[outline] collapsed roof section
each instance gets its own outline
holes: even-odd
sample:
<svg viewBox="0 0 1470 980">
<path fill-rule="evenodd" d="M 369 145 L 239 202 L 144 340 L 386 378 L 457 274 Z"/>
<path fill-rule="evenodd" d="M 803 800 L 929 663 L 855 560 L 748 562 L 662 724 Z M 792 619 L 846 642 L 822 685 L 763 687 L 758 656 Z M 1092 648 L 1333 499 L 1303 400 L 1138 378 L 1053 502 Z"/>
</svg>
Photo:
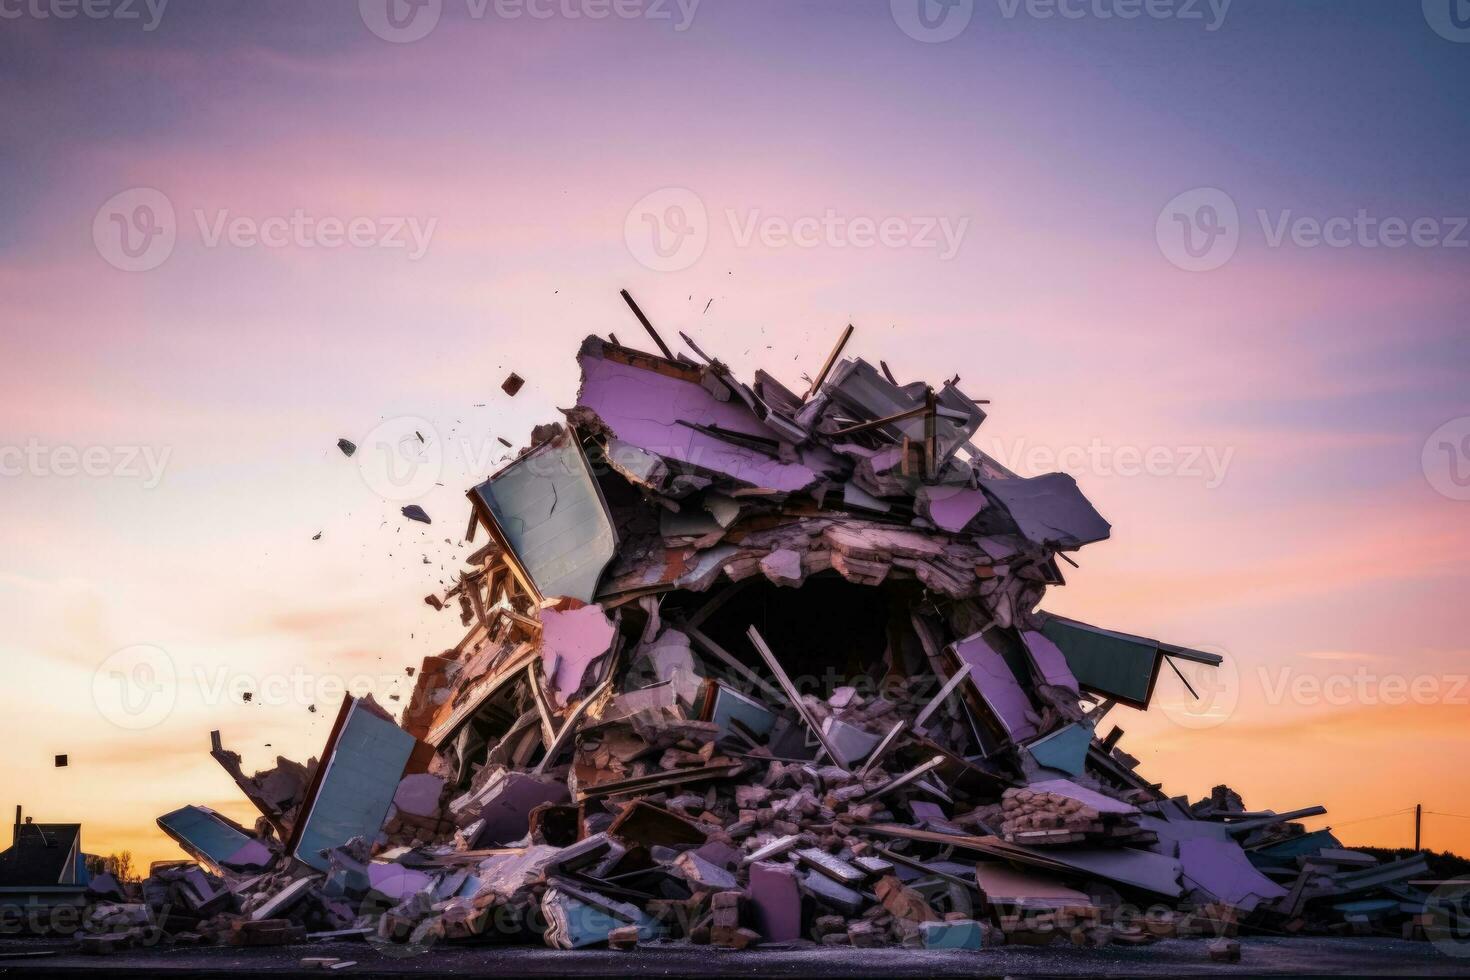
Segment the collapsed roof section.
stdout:
<svg viewBox="0 0 1470 980">
<path fill-rule="evenodd" d="M 1121 663 L 1098 657 L 1084 625 L 1034 612 L 1046 584 L 1065 584 L 1054 556 L 1108 538 L 1111 529 L 1065 473 L 1020 478 L 989 458 L 970 441 L 985 419 L 984 403 L 962 393 L 956 377 L 939 385 L 897 383 L 886 365 L 841 358 L 850 326 L 808 392 L 799 396 L 762 371 L 749 386 L 681 333 L 696 357 L 675 356 L 655 333 L 655 342 L 668 356 L 643 352 L 591 335 L 578 353 L 582 384 L 565 426 L 538 426 L 533 447 L 469 492 L 477 522 L 488 529 L 500 558 L 490 572 L 512 586 L 507 607 L 524 615 L 551 596 L 615 606 L 680 589 L 699 593 L 757 572 L 778 586 L 795 587 L 828 570 L 862 586 L 907 578 L 948 600 L 983 599 L 984 625 L 1021 630 L 1061 646 L 1067 663 L 1077 662 L 1085 690 L 1143 708 L 1148 703 L 1159 658 L 1128 647 Z M 480 589 L 470 589 L 469 604 L 480 603 Z"/>
</svg>

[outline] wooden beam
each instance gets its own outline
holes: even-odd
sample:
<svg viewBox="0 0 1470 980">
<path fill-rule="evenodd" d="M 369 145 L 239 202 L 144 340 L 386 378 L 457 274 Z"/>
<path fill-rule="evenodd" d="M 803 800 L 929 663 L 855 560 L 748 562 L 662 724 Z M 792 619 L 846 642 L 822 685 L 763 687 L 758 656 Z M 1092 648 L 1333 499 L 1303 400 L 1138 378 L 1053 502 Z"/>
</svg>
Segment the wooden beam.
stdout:
<svg viewBox="0 0 1470 980">
<path fill-rule="evenodd" d="M 818 391 L 832 369 L 849 339 L 854 331 L 853 324 L 848 324 L 823 367 L 801 399 L 803 403 Z"/>
<path fill-rule="evenodd" d="M 786 700 L 785 694 L 756 673 L 749 667 L 736 658 L 716 642 L 697 628 L 682 625 L 683 630 L 697 646 L 718 659 L 730 669 L 757 687 L 780 700 Z"/>
<path fill-rule="evenodd" d="M 832 437 L 846 436 L 856 434 L 928 413 L 930 408 L 926 405 L 922 405 L 887 417 L 861 422 L 832 432 Z"/>
<path fill-rule="evenodd" d="M 748 636 L 785 692 L 788 699 L 806 723 L 833 763 L 843 768 L 848 768 L 843 764 L 844 756 L 835 749 L 806 705 L 801 699 L 799 693 L 756 627 L 752 624 L 747 631 Z"/>
<path fill-rule="evenodd" d="M 619 292 L 640 323 L 658 347 L 664 357 L 670 360 L 676 360 L 673 353 L 660 336 L 646 316 L 628 291 L 624 289 Z"/>
</svg>

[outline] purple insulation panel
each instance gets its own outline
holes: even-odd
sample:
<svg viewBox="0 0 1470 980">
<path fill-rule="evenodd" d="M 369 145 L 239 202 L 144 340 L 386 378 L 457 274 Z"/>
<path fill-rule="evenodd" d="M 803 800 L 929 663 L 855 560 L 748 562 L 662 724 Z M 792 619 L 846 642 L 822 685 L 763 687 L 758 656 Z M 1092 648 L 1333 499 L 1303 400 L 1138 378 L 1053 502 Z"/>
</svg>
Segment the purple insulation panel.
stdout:
<svg viewBox="0 0 1470 980">
<path fill-rule="evenodd" d="M 985 639 L 983 634 L 976 634 L 953 643 L 951 648 L 960 662 L 971 667 L 969 682 L 974 684 L 985 703 L 1013 740 L 1020 741 L 1035 736 L 1037 732 L 1031 703 L 1002 656 Z"/>
<path fill-rule="evenodd" d="M 715 472 L 752 485 L 780 491 L 796 491 L 814 484 L 819 474 L 799 463 L 784 463 L 770 455 L 698 431 L 680 422 L 714 427 L 772 442 L 773 451 L 780 436 L 762 423 L 740 400 L 721 402 L 700 384 L 606 359 L 585 346 L 579 359 L 583 377 L 577 405 L 593 410 L 618 438 L 657 455 Z"/>
</svg>

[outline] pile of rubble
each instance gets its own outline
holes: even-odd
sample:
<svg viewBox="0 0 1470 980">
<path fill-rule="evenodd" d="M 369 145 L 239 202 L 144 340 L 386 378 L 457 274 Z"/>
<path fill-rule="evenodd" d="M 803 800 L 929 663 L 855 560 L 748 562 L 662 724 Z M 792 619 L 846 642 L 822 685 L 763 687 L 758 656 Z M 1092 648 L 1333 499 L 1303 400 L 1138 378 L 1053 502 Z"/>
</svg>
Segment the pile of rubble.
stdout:
<svg viewBox="0 0 1470 980">
<path fill-rule="evenodd" d="M 1422 857 L 1384 865 L 1290 821 L 1325 811 L 1251 812 L 1226 788 L 1193 805 L 1148 781 L 1099 723 L 1116 703 L 1145 709 L 1164 663 L 1219 664 L 1218 656 L 1085 624 L 1039 610 L 1047 587 L 1065 584 L 1059 560 L 1111 530 L 1066 474 L 1019 478 L 971 444 L 986 411 L 951 381 L 899 384 L 885 365 L 841 357 L 851 327 L 803 394 L 758 371 L 748 385 L 683 336 L 693 356 L 675 355 L 641 315 L 658 355 L 592 336 L 581 345 L 581 392 L 562 422 L 536 428 L 530 448 L 470 492 L 470 538 L 488 536 L 453 586 L 426 601 L 458 611 L 468 631 L 456 648 L 424 659 L 400 722 L 369 699 L 345 699 L 320 759 L 247 776 L 216 734 L 213 753 L 262 814 L 252 829 L 192 805 L 158 819 L 195 862 L 158 868 L 126 911 L 99 905 L 97 921 L 160 929 L 178 941 L 254 944 L 354 935 L 409 953 L 443 942 L 537 942 L 560 948 L 676 941 L 740 948 L 775 943 L 976 949 L 1001 943 L 1147 943 L 1164 936 L 1211 936 L 1225 958 L 1235 931 L 1417 934 L 1425 924 Z"/>
</svg>

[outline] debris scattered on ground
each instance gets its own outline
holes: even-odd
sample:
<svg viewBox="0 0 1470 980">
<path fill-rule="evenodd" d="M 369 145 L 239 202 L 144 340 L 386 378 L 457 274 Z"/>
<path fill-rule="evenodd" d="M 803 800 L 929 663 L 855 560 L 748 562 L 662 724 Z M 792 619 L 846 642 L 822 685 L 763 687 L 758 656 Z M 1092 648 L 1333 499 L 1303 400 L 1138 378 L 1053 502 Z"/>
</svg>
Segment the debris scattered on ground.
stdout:
<svg viewBox="0 0 1470 980">
<path fill-rule="evenodd" d="M 514 397 L 521 389 L 525 382 L 518 374 L 513 372 L 507 376 L 502 385 L 502 390 L 509 396 Z"/>
<path fill-rule="evenodd" d="M 345 456 L 350 457 L 354 454 L 357 448 L 356 444 L 344 438 L 339 438 L 337 445 L 339 449 Z"/>
<path fill-rule="evenodd" d="M 1045 612 L 1046 589 L 1066 584 L 1059 560 L 1111 532 L 1068 475 L 1017 476 L 973 445 L 985 405 L 950 382 L 897 384 L 886 366 L 842 355 L 851 327 L 800 394 L 760 370 L 748 384 L 686 336 L 691 355 L 673 353 L 629 296 L 625 297 L 660 354 L 591 336 L 580 347 L 581 391 L 562 421 L 536 427 L 529 447 L 468 494 L 480 543 L 450 587 L 425 601 L 457 612 L 468 632 L 454 648 L 424 658 L 400 720 L 367 698 L 345 697 L 320 757 L 247 775 L 214 733 L 212 752 L 261 814 L 251 828 L 191 805 L 158 820 L 193 860 L 155 867 L 140 892 L 95 906 L 87 943 L 147 925 L 181 941 L 263 945 L 351 935 L 409 953 L 441 943 L 524 942 L 569 949 L 676 941 L 741 949 L 776 943 L 984 950 L 1002 944 L 1142 945 L 1173 936 L 1210 938 L 1209 957 L 1234 961 L 1238 932 L 1411 934 L 1425 912 L 1423 856 L 1382 864 L 1294 821 L 1324 810 L 1251 811 L 1224 786 L 1197 803 L 1164 792 L 1099 724 L 1117 703 L 1147 709 L 1164 663 L 1220 664 L 1220 657 Z"/>
<path fill-rule="evenodd" d="M 426 512 L 420 505 L 415 504 L 411 504 L 401 508 L 401 512 L 404 517 L 410 520 L 426 524 L 432 524 L 432 520 Z"/>
</svg>

